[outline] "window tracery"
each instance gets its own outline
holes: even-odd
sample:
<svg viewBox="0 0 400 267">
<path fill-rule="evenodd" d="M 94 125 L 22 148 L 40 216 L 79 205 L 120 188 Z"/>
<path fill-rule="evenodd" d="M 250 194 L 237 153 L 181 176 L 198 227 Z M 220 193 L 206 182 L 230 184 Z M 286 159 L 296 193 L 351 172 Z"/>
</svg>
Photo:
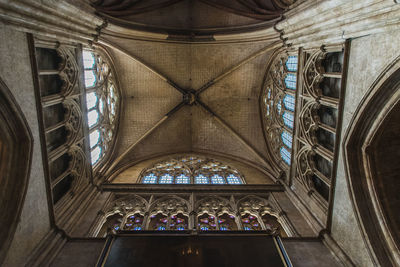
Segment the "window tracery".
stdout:
<svg viewBox="0 0 400 267">
<path fill-rule="evenodd" d="M 100 162 L 102 158 L 106 155 L 107 151 L 112 144 L 114 135 L 116 130 L 116 118 L 119 107 L 119 95 L 116 86 L 115 76 L 110 66 L 109 60 L 104 56 L 99 53 L 87 50 L 83 50 L 83 59 L 86 95 L 87 116 L 89 131 L 89 138 L 91 154 L 91 162 L 93 167 Z"/>
<path fill-rule="evenodd" d="M 282 53 L 277 56 L 267 74 L 267 78 L 263 88 L 262 104 L 262 108 L 264 128 L 268 144 L 276 161 L 283 169 L 288 169 L 291 164 L 291 157 L 294 122 L 296 84 L 297 82 L 298 56 Z"/>
<path fill-rule="evenodd" d="M 142 230 L 159 231 L 181 231 L 186 230 L 209 231 L 266 231 L 272 234 L 281 234 L 286 237 L 286 229 L 291 233 L 293 228 L 282 212 L 271 194 L 265 198 L 251 195 L 241 198 L 213 195 L 206 196 L 202 195 L 186 196 L 180 196 L 172 195 L 160 197 L 155 195 L 142 197 L 135 195 L 132 196 L 127 196 L 117 199 L 109 204 L 109 209 L 105 214 L 105 218 L 101 222 L 99 236 L 104 236 L 106 230 L 121 231 L 138 231 Z M 285 232 L 281 226 L 280 225 L 285 225 Z"/>
<path fill-rule="evenodd" d="M 244 182 L 243 176 L 239 172 L 239 171 L 221 162 L 215 160 L 192 155 L 183 156 L 157 163 L 152 167 L 143 171 L 140 176 L 140 181 L 145 184 L 211 184 L 218 185 L 229 184 L 234 185 L 243 184 Z"/>
<path fill-rule="evenodd" d="M 303 99 L 299 104 L 299 122 L 296 137 L 297 149 L 293 152 L 296 154 L 295 177 L 302 185 L 310 198 L 326 211 L 328 207 L 335 163 L 335 159 L 337 139 L 340 111 L 340 99 L 343 95 L 344 90 L 342 85 L 344 64 L 344 52 L 343 47 L 338 47 L 324 48 L 320 49 L 311 49 L 307 51 L 302 51 L 301 55 L 304 59 L 304 65 L 300 67 L 300 72 L 302 76 L 302 81 L 299 85 L 299 96 Z"/>
</svg>

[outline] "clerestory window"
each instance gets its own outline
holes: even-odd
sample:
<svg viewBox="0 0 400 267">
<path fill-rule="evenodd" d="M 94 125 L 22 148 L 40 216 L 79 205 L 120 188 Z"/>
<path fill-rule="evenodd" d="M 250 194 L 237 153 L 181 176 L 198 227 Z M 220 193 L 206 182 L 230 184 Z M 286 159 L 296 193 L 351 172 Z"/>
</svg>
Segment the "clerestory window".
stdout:
<svg viewBox="0 0 400 267">
<path fill-rule="evenodd" d="M 230 185 L 235 185 L 244 184 L 243 176 L 239 172 L 239 171 L 221 162 L 211 159 L 209 159 L 192 155 L 193 156 L 183 156 L 157 163 L 152 167 L 147 169 L 142 172 L 140 179 L 144 184 L 193 184 Z"/>
<path fill-rule="evenodd" d="M 106 58 L 95 52 L 87 50 L 83 50 L 83 55 L 84 73 L 86 93 L 87 119 L 89 130 L 89 139 L 91 155 L 91 160 L 92 166 L 97 165 L 106 154 L 113 140 L 115 129 L 117 111 L 119 107 L 119 97 L 114 78 L 109 62 Z"/>
</svg>

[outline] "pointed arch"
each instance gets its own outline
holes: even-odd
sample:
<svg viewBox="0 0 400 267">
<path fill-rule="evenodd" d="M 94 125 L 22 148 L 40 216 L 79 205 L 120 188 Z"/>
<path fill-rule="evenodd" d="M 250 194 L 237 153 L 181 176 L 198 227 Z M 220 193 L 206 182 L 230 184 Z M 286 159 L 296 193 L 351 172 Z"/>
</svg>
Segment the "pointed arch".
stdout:
<svg viewBox="0 0 400 267">
<path fill-rule="evenodd" d="M 33 138 L 30 129 L 23 113 L 11 92 L 0 77 L 0 172 L 0 184 L 2 185 L 0 196 L 0 209 L 3 214 L 7 214 L 7 216 L 1 216 L 0 225 L 0 266 L 5 257 L 14 235 L 22 209 L 26 193 L 29 177 L 31 164 L 33 145 Z"/>
</svg>

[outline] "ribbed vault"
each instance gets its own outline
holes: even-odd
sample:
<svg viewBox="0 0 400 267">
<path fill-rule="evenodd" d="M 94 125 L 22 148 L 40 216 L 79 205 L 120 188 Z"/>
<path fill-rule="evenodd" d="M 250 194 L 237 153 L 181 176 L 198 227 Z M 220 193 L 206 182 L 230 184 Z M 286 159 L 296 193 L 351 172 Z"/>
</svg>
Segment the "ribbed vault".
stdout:
<svg viewBox="0 0 400 267">
<path fill-rule="evenodd" d="M 270 160 L 264 138 L 259 110 L 259 97 L 267 66 L 274 51 L 282 45 L 276 38 L 268 40 L 260 40 L 252 42 L 241 41 L 238 33 L 238 41 L 226 43 L 217 42 L 155 41 L 154 39 L 140 40 L 122 35 L 104 34 L 99 43 L 107 49 L 113 57 L 114 65 L 118 75 L 122 96 L 122 112 L 116 145 L 109 168 L 104 168 L 108 172 L 103 174 L 107 177 L 139 160 L 161 155 L 176 153 L 199 152 L 230 157 L 254 164 L 270 172 L 273 177 L 279 176 L 270 166 Z M 230 19 L 235 22 L 235 17 L 250 18 L 221 10 L 221 21 Z M 112 1 L 104 1 L 102 6 L 112 7 Z M 214 5 L 205 5 L 210 9 L 216 9 Z M 126 5 L 128 1 L 118 1 Z M 177 1 L 181 4 L 188 1 Z M 159 8 L 167 8 L 169 5 Z"/>
<path fill-rule="evenodd" d="M 136 28 L 145 28 L 157 31 L 163 30 L 180 32 L 190 30 L 201 30 L 215 28 L 229 28 L 241 26 L 257 25 L 262 25 L 269 21 L 275 20 L 280 17 L 283 12 L 294 1 L 290 0 L 148 0 L 144 1 L 138 0 L 94 0 L 93 5 L 98 13 L 113 23 Z"/>
</svg>

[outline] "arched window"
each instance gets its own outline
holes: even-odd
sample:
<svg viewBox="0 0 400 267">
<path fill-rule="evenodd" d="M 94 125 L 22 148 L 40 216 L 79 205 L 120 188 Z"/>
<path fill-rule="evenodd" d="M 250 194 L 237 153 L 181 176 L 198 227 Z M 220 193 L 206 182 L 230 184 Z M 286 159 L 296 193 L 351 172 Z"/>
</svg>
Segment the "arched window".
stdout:
<svg viewBox="0 0 400 267">
<path fill-rule="evenodd" d="M 143 229 L 143 225 L 144 217 L 143 215 L 139 213 L 135 213 L 128 216 L 124 225 L 124 230 L 128 230 L 139 231 Z"/>
<path fill-rule="evenodd" d="M 144 170 L 139 179 L 145 184 L 202 184 L 223 185 L 227 184 L 234 185 L 244 184 L 243 176 L 235 169 L 221 162 L 215 160 L 192 155 L 180 157 L 157 163 L 152 167 Z"/>
<path fill-rule="evenodd" d="M 118 92 L 112 71 L 106 58 L 92 51 L 84 50 L 83 54 L 84 74 L 85 78 L 86 96 L 87 116 L 89 131 L 89 139 L 91 154 L 91 162 L 94 167 L 104 156 L 111 145 L 114 137 L 117 112 L 119 108 L 119 97 Z"/>
<path fill-rule="evenodd" d="M 263 95 L 262 109 L 264 116 L 264 127 L 270 140 L 267 141 L 272 149 L 277 160 L 284 163 L 286 166 L 291 164 L 291 157 L 293 133 L 294 124 L 295 98 L 297 78 L 298 55 L 293 55 L 281 54 L 276 59 L 268 74 Z"/>
<path fill-rule="evenodd" d="M 263 230 L 262 229 L 261 225 L 256 216 L 248 213 L 247 213 L 243 215 L 242 214 L 241 221 L 242 219 L 243 230 L 247 231 L 251 231 L 255 230 L 255 231 L 259 230 Z"/>
</svg>

